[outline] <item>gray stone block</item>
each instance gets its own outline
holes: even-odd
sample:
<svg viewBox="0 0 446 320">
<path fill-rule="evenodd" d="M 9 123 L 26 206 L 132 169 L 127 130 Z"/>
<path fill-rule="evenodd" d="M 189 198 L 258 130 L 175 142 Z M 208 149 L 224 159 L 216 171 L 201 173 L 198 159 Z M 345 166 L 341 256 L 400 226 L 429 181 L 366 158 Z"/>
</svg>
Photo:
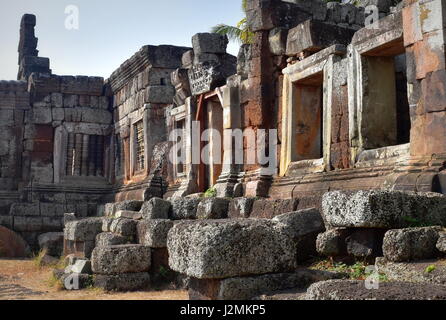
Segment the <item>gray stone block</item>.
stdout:
<svg viewBox="0 0 446 320">
<path fill-rule="evenodd" d="M 140 221 L 137 226 L 138 242 L 143 245 L 148 246 L 152 248 L 163 248 L 167 247 L 167 236 L 170 229 L 174 226 L 174 222 L 170 220 L 160 219 L 153 220 L 148 220 Z"/>
<path fill-rule="evenodd" d="M 168 219 L 169 217 L 169 212 L 171 208 L 171 203 L 168 201 L 164 200 L 160 198 L 154 197 L 148 201 L 143 204 L 141 209 L 140 211 L 141 215 L 142 213 L 143 219 Z"/>
<path fill-rule="evenodd" d="M 114 274 L 131 273 L 148 272 L 151 264 L 151 250 L 149 246 L 135 245 L 117 245 L 119 246 L 97 247 L 93 250 L 91 261 L 92 261 L 92 269 L 94 273 L 101 274 L 108 274 L 106 275 Z"/>
<path fill-rule="evenodd" d="M 115 218 L 121 218 L 137 220 L 141 220 L 142 218 L 142 216 L 140 212 L 124 210 L 120 210 L 115 213 Z"/>
<path fill-rule="evenodd" d="M 136 228 L 138 221 L 131 219 L 119 218 L 121 219 L 114 219 L 110 227 L 110 231 L 124 237 L 134 237 L 136 234 Z M 102 231 L 102 227 L 101 225 L 101 229 Z"/>
<path fill-rule="evenodd" d="M 156 86 L 150 86 L 145 89 L 145 102 L 148 103 L 171 104 L 173 100 L 173 98 L 175 94 L 175 90 L 173 86 L 167 85 L 160 85 Z"/>
<path fill-rule="evenodd" d="M 381 282 L 378 289 L 372 290 L 366 288 L 363 280 L 354 281 L 346 280 L 328 280 L 315 283 L 308 288 L 307 293 L 304 298 L 306 300 L 446 300 L 446 290 L 444 286 L 431 284 L 421 284 L 406 282 Z"/>
<path fill-rule="evenodd" d="M 120 291 L 125 292 L 142 290 L 150 288 L 150 275 L 147 273 L 125 273 L 127 274 L 107 275 L 95 275 L 94 280 L 94 285 L 95 287 L 104 289 L 106 291 Z"/>
<path fill-rule="evenodd" d="M 385 230 L 379 229 L 358 229 L 356 230 L 352 230 L 351 234 L 347 237 L 345 241 L 347 246 L 347 252 L 348 254 L 357 258 L 368 258 L 380 256 L 382 255 L 382 247 Z"/>
<path fill-rule="evenodd" d="M 239 220 L 234 221 L 228 220 L 218 220 L 178 223 L 170 230 L 168 236 L 169 266 L 175 271 L 200 279 L 210 279 L 288 271 L 293 270 L 296 266 L 297 259 L 296 254 L 296 244 L 287 233 L 283 232 L 277 228 L 278 223 L 266 220 Z"/>
<path fill-rule="evenodd" d="M 192 300 L 250 300 L 257 296 L 283 290 L 298 288 L 304 288 L 315 282 L 339 278 L 340 276 L 334 273 L 315 270 L 302 269 L 292 273 L 283 273 L 269 274 L 250 277 L 241 277 L 229 278 L 221 280 L 201 280 L 192 278 L 189 285 L 189 298 Z"/>
<path fill-rule="evenodd" d="M 280 232 L 285 234 L 294 241 L 296 248 L 296 256 L 299 261 L 304 261 L 316 255 L 316 241 L 318 234 L 325 231 L 325 227 L 321 215 L 317 209 L 307 209 L 283 214 L 272 219 L 273 222 L 277 222 L 276 229 Z"/>
<path fill-rule="evenodd" d="M 383 252 L 384 256 L 388 261 L 399 262 L 428 259 L 435 258 L 438 254 L 436 246 L 439 236 L 439 234 L 442 229 L 441 227 L 425 227 L 423 228 L 413 228 L 389 230 L 384 236 L 383 247 Z"/>
<path fill-rule="evenodd" d="M 102 232 L 102 228 L 103 220 L 102 218 L 88 218 L 84 219 L 70 222 L 67 223 L 64 230 L 64 235 L 65 239 L 73 241 L 94 241 L 97 235 Z"/>
<path fill-rule="evenodd" d="M 201 201 L 198 205 L 197 210 L 197 219 L 224 219 L 228 217 L 228 212 L 229 200 L 224 198 L 206 198 Z"/>
<path fill-rule="evenodd" d="M 213 53 L 222 54 L 226 53 L 226 49 L 229 42 L 227 36 L 220 35 L 215 33 L 198 33 L 192 37 L 192 44 L 195 54 L 195 55 L 203 53 Z"/>
<path fill-rule="evenodd" d="M 278 56 L 280 55 L 284 55 L 286 51 L 286 47 L 287 41 L 288 29 L 274 28 L 269 33 L 269 45 L 271 53 Z"/>
<path fill-rule="evenodd" d="M 243 197 L 239 198 L 231 199 L 228 210 L 228 214 L 229 218 L 248 218 L 250 215 L 255 198 L 246 198 Z"/>
<path fill-rule="evenodd" d="M 122 236 L 109 232 L 104 232 L 99 234 L 98 234 L 96 238 L 96 247 L 119 245 L 128 244 L 130 240 L 126 237 Z"/>
<path fill-rule="evenodd" d="M 132 200 L 128 200 L 126 201 L 119 202 L 113 203 L 108 203 L 105 205 L 105 209 L 104 214 L 108 217 L 112 217 L 116 212 L 121 210 L 136 211 L 140 211 L 141 208 L 144 202 L 142 201 Z"/>
<path fill-rule="evenodd" d="M 446 198 L 444 195 L 432 193 L 418 193 L 394 191 L 387 191 L 375 190 L 373 191 L 360 191 L 352 193 L 348 193 L 340 191 L 335 191 L 327 193 L 323 196 L 322 203 L 322 210 L 326 224 L 330 227 L 382 228 L 390 229 L 393 228 L 402 228 L 410 226 L 414 220 L 424 224 L 437 225 L 446 225 Z"/>
<path fill-rule="evenodd" d="M 197 208 L 199 203 L 200 203 L 201 199 L 193 198 L 184 198 L 180 199 L 172 200 L 172 206 L 170 212 L 170 218 L 174 220 L 191 219 L 196 219 Z"/>
<path fill-rule="evenodd" d="M 337 228 L 335 229 L 331 229 L 325 232 L 318 235 L 316 243 L 316 249 L 318 253 L 324 256 L 332 257 L 343 256 L 347 255 L 347 250 L 345 240 L 348 235 L 349 235 L 349 231 L 345 228 Z"/>
</svg>

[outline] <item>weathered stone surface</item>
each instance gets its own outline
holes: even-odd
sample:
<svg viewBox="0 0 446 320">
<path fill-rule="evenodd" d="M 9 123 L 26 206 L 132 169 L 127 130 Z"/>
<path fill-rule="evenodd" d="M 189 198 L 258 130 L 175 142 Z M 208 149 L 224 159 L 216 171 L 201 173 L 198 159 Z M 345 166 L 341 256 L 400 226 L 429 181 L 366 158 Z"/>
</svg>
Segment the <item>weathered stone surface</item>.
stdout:
<svg viewBox="0 0 446 320">
<path fill-rule="evenodd" d="M 21 236 L 11 230 L 4 227 L 0 225 L 0 257 L 5 258 L 19 258 L 26 257 L 30 254 L 30 250 L 27 243 L 26 243 Z"/>
<path fill-rule="evenodd" d="M 255 198 L 247 198 L 241 197 L 243 198 L 236 198 L 231 200 L 229 205 L 228 212 L 228 217 L 231 218 L 248 218 L 250 215 Z"/>
<path fill-rule="evenodd" d="M 220 35 L 215 33 L 198 33 L 192 37 L 192 47 L 193 45 L 195 55 L 203 53 L 215 53 L 222 54 L 226 53 L 226 49 L 229 41 L 227 36 Z"/>
<path fill-rule="evenodd" d="M 150 86 L 146 88 L 145 95 L 145 102 L 150 103 L 154 103 L 167 104 L 171 103 L 173 98 L 175 94 L 175 91 L 173 86 L 164 86 L 158 85 L 160 86 Z"/>
<path fill-rule="evenodd" d="M 436 247 L 437 242 L 439 237 L 439 233 L 442 229 L 439 227 L 425 227 L 423 228 L 413 228 L 389 230 L 384 236 L 383 249 L 383 253 L 385 258 L 390 261 L 397 262 L 435 258 L 438 254 Z"/>
<path fill-rule="evenodd" d="M 256 296 L 276 291 L 299 287 L 304 288 L 315 282 L 331 279 L 335 279 L 341 276 L 335 273 L 314 270 L 302 269 L 292 273 L 284 273 L 268 274 L 250 277 L 238 277 L 219 280 L 200 279 L 192 278 L 189 287 L 189 300 L 249 300 Z"/>
<path fill-rule="evenodd" d="M 57 257 L 62 255 L 63 251 L 63 242 L 64 234 L 63 232 L 61 233 L 46 233 L 39 236 L 38 239 L 39 246 L 41 250 L 46 250 L 46 253 L 51 256 L 55 256 Z"/>
<path fill-rule="evenodd" d="M 370 290 L 366 288 L 363 281 L 335 280 L 329 280 L 316 283 L 310 286 L 306 295 L 307 300 L 446 300 L 446 286 L 427 284 L 420 284 L 404 282 L 381 282 L 378 290 Z"/>
<path fill-rule="evenodd" d="M 168 201 L 164 200 L 160 198 L 154 197 L 148 201 L 144 202 L 140 211 L 144 219 L 168 219 L 169 217 L 169 212 L 171 208 L 171 203 Z"/>
<path fill-rule="evenodd" d="M 259 199 L 254 202 L 251 212 L 250 217 L 255 218 L 272 218 L 276 216 L 284 213 L 295 212 L 297 209 L 299 203 L 299 199 L 279 199 L 275 200 L 263 199 Z"/>
<path fill-rule="evenodd" d="M 417 193 L 394 191 L 384 191 L 376 190 L 374 191 L 360 191 L 349 194 L 339 191 L 335 191 L 327 193 L 323 196 L 322 204 L 324 219 L 327 225 L 331 227 L 386 228 L 399 228 L 409 226 L 411 221 L 415 220 L 432 225 L 446 225 L 446 215 L 444 215 L 446 208 L 446 196 L 433 193 Z"/>
<path fill-rule="evenodd" d="M 110 227 L 110 231 L 124 237 L 134 237 L 136 234 L 136 228 L 138 221 L 131 219 L 127 219 L 123 218 L 125 219 L 114 219 Z"/>
<path fill-rule="evenodd" d="M 106 274 L 108 275 L 113 274 L 130 273 L 149 272 L 151 261 L 151 252 L 150 247 L 139 245 L 117 245 L 119 246 L 97 247 L 93 250 L 91 261 L 92 261 L 92 269 L 94 273 L 101 274 Z"/>
<path fill-rule="evenodd" d="M 201 199 L 193 198 L 185 198 L 172 201 L 172 206 L 169 215 L 170 218 L 174 220 L 191 219 L 196 219 L 197 208 L 199 203 L 200 203 Z"/>
<path fill-rule="evenodd" d="M 96 245 L 97 247 L 108 246 L 117 245 L 121 245 L 129 243 L 129 241 L 128 237 L 126 237 L 109 232 L 104 232 L 99 234 L 98 234 L 96 238 Z"/>
<path fill-rule="evenodd" d="M 67 223 L 64 230 L 64 235 L 65 239 L 73 241 L 94 241 L 97 235 L 102 232 L 102 228 L 103 220 L 102 218 L 87 218 L 82 220 L 72 221 Z"/>
<path fill-rule="evenodd" d="M 146 220 L 138 222 L 137 231 L 138 242 L 143 245 L 148 246 L 152 248 L 163 248 L 167 247 L 167 237 L 168 233 L 173 226 L 174 222 L 170 220 L 160 219 L 153 219 L 151 220 Z"/>
<path fill-rule="evenodd" d="M 349 233 L 346 228 L 337 228 L 335 229 L 330 229 L 325 232 L 318 235 L 316 243 L 316 249 L 318 253 L 324 256 L 332 257 L 341 256 L 347 255 L 347 250 L 345 240 Z"/>
<path fill-rule="evenodd" d="M 378 272 L 386 275 L 387 279 L 391 281 L 403 281 L 421 283 L 429 283 L 433 284 L 446 285 L 446 267 L 440 260 L 427 260 L 412 262 L 394 262 L 388 261 L 383 257 L 377 257 L 375 264 Z M 434 270 L 431 266 L 435 266 Z"/>
<path fill-rule="evenodd" d="M 304 261 L 307 259 L 316 255 L 316 240 L 319 233 L 325 231 L 325 227 L 321 215 L 317 209 L 308 209 L 287 213 L 274 217 L 272 222 L 278 222 L 276 229 L 288 235 L 295 242 L 296 248 L 296 256 L 299 261 Z"/>
<path fill-rule="evenodd" d="M 436 246 L 437 250 L 438 250 L 443 253 L 446 253 L 446 232 L 441 232 L 439 235 L 439 237 Z"/>
<path fill-rule="evenodd" d="M 382 254 L 382 247 L 385 230 L 375 229 L 360 229 L 356 230 L 352 230 L 351 234 L 345 239 L 348 254 L 357 258 L 369 258 L 383 255 Z"/>
<path fill-rule="evenodd" d="M 287 271 L 293 270 L 296 266 L 296 245 L 289 235 L 276 229 L 278 223 L 265 220 L 239 220 L 235 221 L 225 220 L 211 220 L 176 224 L 168 233 L 169 266 L 175 271 L 200 279 L 225 278 L 229 277 Z"/>
<path fill-rule="evenodd" d="M 339 44 L 348 45 L 353 37 L 354 30 L 314 20 L 309 20 L 288 31 L 286 54 L 290 56 L 294 56 L 304 51 L 314 52 L 331 46 L 335 44 Z"/>
<path fill-rule="evenodd" d="M 71 271 L 72 273 L 85 274 L 90 274 L 92 273 L 91 266 L 91 262 L 90 260 L 78 259 L 71 267 Z"/>
<path fill-rule="evenodd" d="M 118 202 L 114 203 L 109 203 L 105 205 L 105 216 L 109 217 L 114 215 L 117 211 L 123 210 L 130 211 L 140 211 L 142 206 L 144 202 L 142 201 L 131 200 L 127 200 L 127 201 Z"/>
<path fill-rule="evenodd" d="M 274 28 L 276 29 L 272 29 L 269 33 L 269 44 L 270 50 L 273 55 L 284 55 L 286 51 L 286 47 L 287 41 L 288 30 L 279 28 Z"/>
<path fill-rule="evenodd" d="M 115 213 L 115 218 L 122 218 L 129 219 L 138 220 L 142 219 L 142 216 L 140 212 L 123 210 L 120 210 Z"/>
<path fill-rule="evenodd" d="M 228 217 L 228 210 L 229 200 L 224 198 L 206 198 L 201 201 L 198 205 L 197 210 L 197 219 L 223 219 Z"/>
<path fill-rule="evenodd" d="M 150 275 L 144 272 L 142 273 L 131 273 L 112 275 L 95 275 L 94 280 L 94 285 L 95 287 L 104 289 L 106 291 L 122 291 L 124 292 L 141 290 L 150 288 Z"/>
</svg>

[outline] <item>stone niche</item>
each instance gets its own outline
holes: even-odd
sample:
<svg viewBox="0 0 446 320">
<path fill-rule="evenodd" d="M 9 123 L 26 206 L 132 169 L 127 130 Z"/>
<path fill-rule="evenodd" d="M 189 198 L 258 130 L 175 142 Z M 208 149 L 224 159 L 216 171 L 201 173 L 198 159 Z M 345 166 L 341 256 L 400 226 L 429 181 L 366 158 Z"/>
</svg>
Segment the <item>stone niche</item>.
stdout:
<svg viewBox="0 0 446 320">
<path fill-rule="evenodd" d="M 352 157 L 358 155 L 359 159 L 364 158 L 360 152 L 371 153 L 366 150 L 394 147 L 398 149 L 400 145 L 409 143 L 411 126 L 408 96 L 407 71 L 405 50 L 403 42 L 403 33 L 401 12 L 387 16 L 379 21 L 379 28 L 364 28 L 356 33 L 349 48 L 350 68 L 352 72 L 349 76 L 349 92 L 351 92 L 349 105 L 351 137 L 353 148 Z"/>
<path fill-rule="evenodd" d="M 335 45 L 317 53 L 284 69 L 282 124 L 282 140 L 280 171 L 281 175 L 291 175 L 310 172 L 321 172 L 330 168 L 331 118 L 333 99 L 330 91 L 333 87 L 333 65 L 341 59 L 340 55 L 345 54 L 345 47 L 341 45 Z"/>
</svg>

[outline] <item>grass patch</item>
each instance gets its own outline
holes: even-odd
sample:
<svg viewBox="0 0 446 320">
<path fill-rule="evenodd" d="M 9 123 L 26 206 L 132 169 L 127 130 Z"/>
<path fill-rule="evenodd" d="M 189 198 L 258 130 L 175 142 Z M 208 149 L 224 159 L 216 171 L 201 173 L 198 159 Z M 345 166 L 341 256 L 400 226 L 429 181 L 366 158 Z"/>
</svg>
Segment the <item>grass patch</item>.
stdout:
<svg viewBox="0 0 446 320">
<path fill-rule="evenodd" d="M 51 274 L 51 275 L 47 281 L 46 282 L 47 285 L 51 288 L 53 288 L 57 290 L 57 291 L 61 291 L 64 289 L 64 285 L 61 280 L 56 278 L 54 274 Z"/>
<path fill-rule="evenodd" d="M 365 280 L 374 273 L 372 272 L 368 272 L 367 267 L 369 266 L 364 262 L 357 262 L 351 265 L 341 262 L 335 262 L 331 260 L 325 260 L 314 263 L 310 268 L 312 269 L 326 271 L 341 273 L 345 274 L 349 280 Z M 380 272 L 378 276 L 379 280 L 383 282 L 388 281 L 388 279 L 386 275 Z"/>
</svg>

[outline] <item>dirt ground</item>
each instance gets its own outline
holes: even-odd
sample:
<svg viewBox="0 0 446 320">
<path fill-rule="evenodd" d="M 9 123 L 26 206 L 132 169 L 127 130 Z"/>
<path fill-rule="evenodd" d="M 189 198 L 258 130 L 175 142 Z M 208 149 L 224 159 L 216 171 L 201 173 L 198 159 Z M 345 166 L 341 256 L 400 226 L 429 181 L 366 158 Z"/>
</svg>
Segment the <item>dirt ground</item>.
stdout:
<svg viewBox="0 0 446 320">
<path fill-rule="evenodd" d="M 186 291 L 175 291 L 171 290 L 165 291 L 140 292 L 126 293 L 106 293 L 98 289 L 87 289 L 79 291 L 69 291 L 61 290 L 51 285 L 52 268 L 37 268 L 32 260 L 0 259 L 0 300 L 188 300 L 188 295 Z"/>
</svg>

